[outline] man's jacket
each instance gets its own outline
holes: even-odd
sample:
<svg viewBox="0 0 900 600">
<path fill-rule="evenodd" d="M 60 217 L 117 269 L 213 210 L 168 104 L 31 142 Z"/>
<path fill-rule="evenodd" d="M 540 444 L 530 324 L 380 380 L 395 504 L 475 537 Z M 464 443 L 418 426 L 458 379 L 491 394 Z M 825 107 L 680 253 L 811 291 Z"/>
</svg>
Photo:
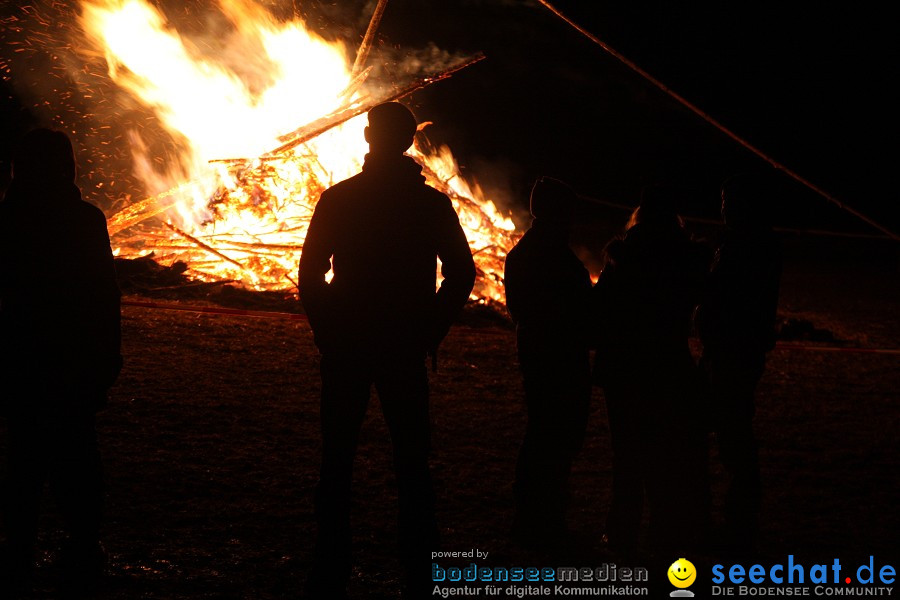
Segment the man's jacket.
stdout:
<svg viewBox="0 0 900 600">
<path fill-rule="evenodd" d="M 424 353 L 435 349 L 466 301 L 474 285 L 475 269 L 468 243 L 448 196 L 426 185 L 419 165 L 406 155 L 367 156 L 362 172 L 329 188 L 321 196 L 310 223 L 299 266 L 300 299 L 309 318 L 317 345 L 322 352 L 377 353 L 386 351 Z M 437 259 L 443 280 L 436 292 Z M 331 283 L 326 282 L 327 271 L 334 270 Z"/>
</svg>

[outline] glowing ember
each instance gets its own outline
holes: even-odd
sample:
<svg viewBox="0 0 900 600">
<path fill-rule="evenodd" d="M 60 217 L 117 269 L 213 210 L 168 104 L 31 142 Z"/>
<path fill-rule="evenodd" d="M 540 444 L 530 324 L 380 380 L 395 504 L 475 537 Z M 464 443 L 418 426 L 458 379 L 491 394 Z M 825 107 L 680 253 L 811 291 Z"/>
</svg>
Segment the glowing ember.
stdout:
<svg viewBox="0 0 900 600">
<path fill-rule="evenodd" d="M 130 137 L 138 177 L 155 197 L 132 205 L 109 219 L 117 256 L 134 258 L 152 252 L 160 262 L 185 261 L 197 279 L 233 280 L 253 289 L 291 289 L 311 213 L 321 192 L 329 186 L 358 172 L 367 149 L 363 136 L 365 114 L 348 119 L 339 117 L 361 111 L 377 97 L 362 77 L 352 78 L 346 50 L 340 43 L 327 42 L 306 29 L 301 21 L 280 22 L 249 0 L 219 0 L 223 15 L 233 24 L 233 34 L 216 49 L 181 35 L 156 9 L 142 0 L 110 0 L 85 3 L 80 21 L 90 44 L 105 56 L 110 78 L 152 110 L 180 148 L 161 164 L 135 131 Z M 449 149 L 432 147 L 420 131 L 412 154 L 423 167 L 429 183 L 451 196 L 474 253 L 480 274 L 472 297 L 503 302 L 503 258 L 519 236 L 511 220 L 501 214 L 476 185 L 465 182 Z M 340 123 L 282 152 L 297 133 L 297 126 L 330 119 Z M 165 215 L 165 228 L 131 227 L 156 215 Z"/>
</svg>

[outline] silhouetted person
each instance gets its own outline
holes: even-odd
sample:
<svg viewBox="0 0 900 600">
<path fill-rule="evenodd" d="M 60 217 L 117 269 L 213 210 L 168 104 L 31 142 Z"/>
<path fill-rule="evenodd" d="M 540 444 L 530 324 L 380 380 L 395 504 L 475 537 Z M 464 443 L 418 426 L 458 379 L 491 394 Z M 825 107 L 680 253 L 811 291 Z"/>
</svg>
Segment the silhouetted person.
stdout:
<svg viewBox="0 0 900 600">
<path fill-rule="evenodd" d="M 595 380 L 602 386 L 607 407 L 613 455 L 613 487 L 606 534 L 611 549 L 627 554 L 637 550 L 645 495 L 649 511 L 651 550 L 657 552 L 672 551 L 699 543 L 698 536 L 704 533 L 708 513 L 706 419 L 701 415 L 699 377 L 689 346 L 693 311 L 699 299 L 711 253 L 704 246 L 691 240 L 683 228 L 672 194 L 662 186 L 647 186 L 623 238 L 611 242 L 606 248 L 607 262 L 593 290 L 593 306 L 596 329 Z"/>
<path fill-rule="evenodd" d="M 576 198 L 572 189 L 558 180 L 542 176 L 533 186 L 530 199 L 531 212 L 534 218 L 530 228 L 508 254 L 505 264 L 505 281 L 507 308 L 516 325 L 518 358 L 523 380 L 528 418 L 526 431 L 517 462 L 514 489 L 516 507 L 513 534 L 524 541 L 534 543 L 560 542 L 564 540 L 569 475 L 573 459 L 582 444 L 587 424 L 591 391 L 588 323 L 591 282 L 588 272 L 568 245 Z"/>
<path fill-rule="evenodd" d="M 349 525 L 352 464 L 372 385 L 376 388 L 392 440 L 399 501 L 400 558 L 407 572 L 407 594 L 415 599 L 431 596 L 430 552 L 437 548 L 438 536 L 428 459 L 430 440 L 426 354 L 434 353 L 466 301 L 474 285 L 475 268 L 467 240 L 448 197 L 425 184 L 420 165 L 403 153 L 411 146 L 417 125 L 413 114 L 401 104 L 392 101 L 370 109 L 365 136 L 370 148 L 361 173 L 326 190 L 317 203 L 304 245 L 299 268 L 299 292 L 321 354 L 322 395 L 321 399 L 322 465 L 315 501 L 318 530 L 315 564 L 306 590 L 311 597 L 341 598 L 351 570 L 351 533 Z M 436 259 L 440 259 L 443 280 L 436 293 Z M 325 274 L 333 267 L 333 280 L 326 284 Z"/>
<path fill-rule="evenodd" d="M 13 157 L 13 179 L 0 207 L 0 367 L 2 391 L 2 409 L 8 424 L 8 478 L 3 509 L 7 541 L 5 564 L 8 579 L 24 584 L 32 567 L 42 488 L 49 479 L 68 534 L 58 564 L 67 590 L 91 582 L 105 567 L 105 553 L 99 540 L 104 491 L 95 425 L 95 413 L 105 405 L 108 390 L 117 378 L 122 365 L 120 349 L 120 299 L 104 214 L 83 199 L 75 182 L 76 165 L 71 143 L 64 133 L 40 128 L 26 134 Z"/>
<path fill-rule="evenodd" d="M 722 215 L 726 228 L 709 273 L 706 294 L 698 310 L 697 323 L 703 346 L 702 364 L 709 382 L 714 426 L 721 460 L 730 478 L 725 500 L 726 543 L 735 551 L 748 551 L 753 549 L 757 532 L 761 495 L 760 473 L 757 446 L 753 430 L 754 392 L 763 373 L 766 354 L 775 346 L 777 309 L 782 262 L 781 241 L 772 230 L 770 198 L 771 192 L 759 177 L 744 175 L 730 178 L 722 186 Z"/>
</svg>

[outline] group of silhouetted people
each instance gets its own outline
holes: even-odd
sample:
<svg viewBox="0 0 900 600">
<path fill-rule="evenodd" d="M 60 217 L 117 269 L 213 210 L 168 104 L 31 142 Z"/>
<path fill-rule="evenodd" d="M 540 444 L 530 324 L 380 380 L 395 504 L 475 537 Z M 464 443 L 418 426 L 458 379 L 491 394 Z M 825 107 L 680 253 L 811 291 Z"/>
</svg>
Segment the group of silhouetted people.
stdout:
<svg viewBox="0 0 900 600">
<path fill-rule="evenodd" d="M 723 188 L 724 239 L 716 250 L 690 239 L 671 195 L 662 187 L 647 187 L 624 235 L 607 245 L 605 266 L 596 283 L 568 244 L 578 197 L 564 182 L 544 176 L 535 183 L 529 199 L 533 223 L 507 257 L 505 275 L 508 310 L 515 324 L 528 421 L 515 469 L 513 537 L 527 543 L 551 544 L 565 535 L 570 471 L 587 432 L 593 386 L 603 388 L 612 443 L 612 498 L 605 535 L 612 551 L 636 551 L 644 508 L 649 509 L 651 546 L 671 550 L 698 543 L 709 527 L 708 433 L 715 431 L 722 459 L 732 478 L 725 510 L 731 542 L 752 545 L 760 503 L 759 466 L 753 432 L 754 391 L 773 343 L 781 257 L 765 210 L 765 194 L 752 179 L 730 179 Z M 477 270 L 451 199 L 426 184 L 419 165 L 406 154 L 417 130 L 416 118 L 404 105 L 392 101 L 370 109 L 365 134 L 370 149 L 360 173 L 323 191 L 311 221 L 299 266 L 299 294 L 321 354 L 321 470 L 314 501 L 317 527 L 313 566 L 305 588 L 307 598 L 343 599 L 352 573 L 351 488 L 353 463 L 372 385 L 376 388 L 392 443 L 399 502 L 398 529 L 405 599 L 431 596 L 430 554 L 440 544 L 429 465 L 430 435 L 427 357 L 433 357 L 472 292 Z M 102 472 L 94 421 L 122 367 L 119 294 L 103 213 L 80 198 L 71 143 L 63 133 L 42 129 L 27 134 L 14 160 L 13 180 L 0 209 L 0 365 L 9 438 L 8 477 L 3 503 L 6 538 L 2 573 L 7 586 L 26 582 L 33 563 L 40 493 L 46 479 L 51 481 L 69 533 L 62 559 L 67 586 L 89 585 L 107 559 L 99 537 L 103 500 Z M 696 329 L 704 346 L 701 362 L 695 361 L 688 340 Z M 435 285 L 438 260 L 442 281 Z"/>
<path fill-rule="evenodd" d="M 692 239 L 684 227 L 672 192 L 663 186 L 647 186 L 623 236 L 606 246 L 606 264 L 595 283 L 568 243 L 576 212 L 577 194 L 565 182 L 542 176 L 530 192 L 531 226 L 508 255 L 505 267 L 506 305 L 515 325 L 528 421 L 515 468 L 513 537 L 523 543 L 547 546 L 565 540 L 570 470 L 587 431 L 593 385 L 603 388 L 612 442 L 613 486 L 605 536 L 611 551 L 629 553 L 637 550 L 645 505 L 649 512 L 649 547 L 658 552 L 697 547 L 710 541 L 711 497 L 708 475 L 709 432 L 716 432 L 722 460 L 732 478 L 725 507 L 727 544 L 739 550 L 753 547 L 760 500 L 759 468 L 752 426 L 754 389 L 761 376 L 766 353 L 773 347 L 781 259 L 778 241 L 771 229 L 766 192 L 754 177 L 733 177 L 721 188 L 726 235 L 716 248 Z M 361 173 L 323 192 L 311 222 L 299 268 L 300 295 L 322 355 L 322 468 L 315 501 L 318 529 L 314 566 L 305 591 L 314 598 L 343 598 L 351 571 L 350 495 L 353 459 L 372 384 L 377 390 L 392 440 L 398 485 L 400 556 L 406 572 L 404 597 L 425 598 L 431 594 L 427 551 L 439 543 L 428 463 L 429 442 L 427 356 L 433 356 L 474 286 L 475 270 L 468 244 L 447 196 L 425 185 L 420 166 L 404 154 L 414 140 L 416 118 L 398 102 L 372 108 L 365 136 L 371 147 Z M 688 341 L 695 330 L 700 333 L 704 353 L 698 365 Z M 435 265 L 439 259 L 443 280 L 435 293 Z"/>
<path fill-rule="evenodd" d="M 716 545 L 719 550 L 751 552 L 756 539 L 761 493 L 757 448 L 753 432 L 754 392 L 763 372 L 766 353 L 774 347 L 777 303 L 782 261 L 779 240 L 772 231 L 768 193 L 760 178 L 743 175 L 731 178 L 722 185 L 723 240 L 713 247 L 690 238 L 678 213 L 677 194 L 663 186 L 646 186 L 623 235 L 605 246 L 606 263 L 594 285 L 568 242 L 577 195 L 566 183 L 545 177 L 536 181 L 531 194 L 532 226 L 509 253 L 506 264 L 507 307 L 517 327 L 518 356 L 524 385 L 528 422 L 516 469 L 514 534 L 541 545 L 566 539 L 565 511 L 569 472 L 586 430 L 592 381 L 603 390 L 612 448 L 612 491 L 604 538 L 610 550 L 627 555 L 638 550 L 645 507 L 649 515 L 648 548 L 661 554 Z M 730 479 L 724 509 L 725 531 L 713 539 L 709 474 L 709 432 L 714 432 L 721 459 Z M 702 343 L 702 359 L 695 360 L 689 341 L 695 330 Z"/>
</svg>

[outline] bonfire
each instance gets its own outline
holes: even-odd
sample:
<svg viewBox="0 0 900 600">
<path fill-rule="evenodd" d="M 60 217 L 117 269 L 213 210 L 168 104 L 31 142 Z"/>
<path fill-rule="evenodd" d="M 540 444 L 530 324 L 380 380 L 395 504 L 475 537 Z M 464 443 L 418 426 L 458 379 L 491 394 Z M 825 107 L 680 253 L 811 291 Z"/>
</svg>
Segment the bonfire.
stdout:
<svg viewBox="0 0 900 600">
<path fill-rule="evenodd" d="M 195 281 L 229 282 L 250 290 L 296 292 L 296 271 L 310 219 L 322 190 L 360 171 L 367 148 L 363 135 L 367 110 L 379 102 L 402 99 L 484 59 L 483 54 L 457 56 L 432 51 L 431 61 L 415 55 L 414 66 L 395 64 L 389 69 L 371 57 L 386 0 L 378 1 L 361 44 L 352 47 L 339 40 L 323 40 L 297 16 L 279 19 L 253 0 L 219 0 L 204 18 L 217 21 L 216 36 L 194 23 L 176 23 L 148 0 L 81 0 L 69 20 L 43 16 L 40 9 L 57 10 L 58 2 L 29 6 L 4 23 L 6 44 L 17 52 L 33 52 L 38 45 L 58 63 L 45 74 L 77 82 L 82 101 L 103 96 L 104 87 L 129 99 L 110 111 L 106 97 L 74 118 L 54 115 L 57 126 L 97 138 L 109 127 L 125 130 L 119 138 L 130 149 L 130 167 L 138 185 L 116 196 L 106 213 L 115 256 L 125 259 L 150 257 L 161 265 L 186 265 L 188 275 Z M 520 235 L 510 217 L 502 213 L 474 181 L 463 177 L 449 148 L 429 142 L 424 122 L 409 153 L 421 165 L 428 184 L 449 195 L 458 213 L 476 261 L 478 276 L 472 299 L 484 303 L 504 303 L 503 260 Z M 114 183 L 102 164 L 110 155 L 83 162 L 96 193 L 111 195 Z M 150 123 L 168 139 L 162 145 L 135 121 Z M 119 118 L 130 105 L 141 119 Z M 105 125 L 88 124 L 105 115 Z"/>
<path fill-rule="evenodd" d="M 177 173 L 161 173 L 146 156 L 136 153 L 144 182 L 160 191 L 113 214 L 107 222 L 116 254 L 127 259 L 151 254 L 162 262 L 184 261 L 195 278 L 208 281 L 232 281 L 254 290 L 289 290 L 297 286 L 294 278 L 307 227 L 321 191 L 358 171 L 367 150 L 362 133 L 366 112 L 377 103 L 402 98 L 484 58 L 480 55 L 457 58 L 441 69 L 395 87 L 369 82 L 372 67 L 365 64 L 385 2 L 379 2 L 352 65 L 339 43 L 328 43 L 306 29 L 301 20 L 279 23 L 258 6 L 241 0 L 223 0 L 220 5 L 248 47 L 259 53 L 253 61 L 269 65 L 267 86 L 254 90 L 225 64 L 199 60 L 190 55 L 186 43 L 154 8 L 140 0 L 85 4 L 81 22 L 92 43 L 105 54 L 111 78 L 154 110 L 172 134 L 185 142 Z M 487 199 L 477 185 L 464 180 L 449 148 L 432 146 L 421 127 L 410 153 L 423 168 L 427 183 L 449 195 L 458 213 L 478 265 L 478 279 L 472 298 L 482 302 L 503 302 L 503 260 L 518 237 L 514 224 Z M 135 227 L 159 215 L 153 226 Z"/>
</svg>

